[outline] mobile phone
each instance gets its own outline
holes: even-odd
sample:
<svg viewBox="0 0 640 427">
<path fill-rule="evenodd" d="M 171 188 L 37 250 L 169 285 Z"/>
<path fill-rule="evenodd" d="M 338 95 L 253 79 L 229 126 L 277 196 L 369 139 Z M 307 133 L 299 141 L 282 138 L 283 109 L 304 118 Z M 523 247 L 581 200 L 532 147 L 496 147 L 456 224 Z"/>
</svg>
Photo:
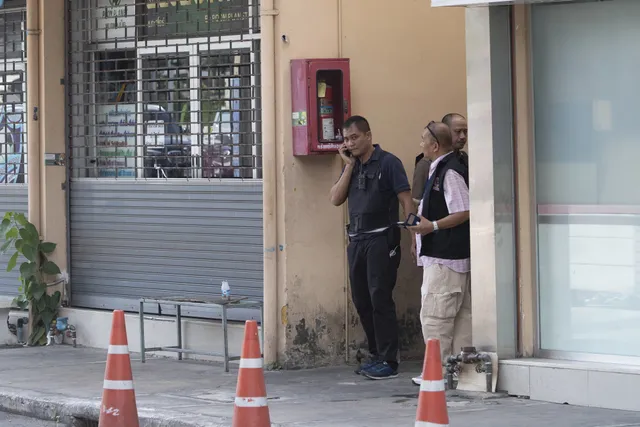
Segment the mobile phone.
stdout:
<svg viewBox="0 0 640 427">
<path fill-rule="evenodd" d="M 348 150 L 345 150 L 344 153 L 347 157 L 352 157 L 352 153 Z"/>
<path fill-rule="evenodd" d="M 410 213 L 407 218 L 406 222 L 408 225 L 409 226 L 415 226 L 419 224 L 420 222 L 420 218 L 416 215 L 412 213 Z"/>
<path fill-rule="evenodd" d="M 410 213 L 405 221 L 401 222 L 398 223 L 399 226 L 404 227 L 414 226 L 419 225 L 420 221 L 419 217 L 412 213 Z"/>
</svg>

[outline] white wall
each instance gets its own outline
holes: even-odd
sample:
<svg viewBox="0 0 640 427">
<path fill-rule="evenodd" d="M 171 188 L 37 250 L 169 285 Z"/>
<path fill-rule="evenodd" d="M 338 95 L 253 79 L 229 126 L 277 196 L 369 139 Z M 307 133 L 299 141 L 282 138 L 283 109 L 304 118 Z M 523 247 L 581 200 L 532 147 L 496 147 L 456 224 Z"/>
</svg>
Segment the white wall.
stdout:
<svg viewBox="0 0 640 427">
<path fill-rule="evenodd" d="M 82 346 L 108 349 L 111 327 L 112 312 L 104 311 L 77 309 L 62 309 L 58 317 L 69 317 L 68 323 L 74 325 L 77 331 L 77 344 Z M 182 318 L 182 325 L 183 347 L 208 352 L 223 352 L 223 333 L 221 321 L 212 321 L 188 319 Z M 145 347 L 166 346 L 177 345 L 176 336 L 176 327 L 172 317 L 166 316 L 145 316 Z M 139 316 L 135 314 L 125 314 L 129 348 L 131 352 L 140 352 L 140 335 Z M 233 355 L 240 355 L 244 334 L 244 324 L 235 322 L 229 324 L 228 329 L 229 352 Z M 222 361 L 222 358 L 194 355 L 183 355 L 183 358 L 191 358 L 199 360 L 213 360 Z M 173 357 L 177 357 L 177 353 L 160 352 L 147 354 L 148 358 L 150 355 Z M 71 344 L 71 340 L 65 337 L 65 343 Z"/>
</svg>

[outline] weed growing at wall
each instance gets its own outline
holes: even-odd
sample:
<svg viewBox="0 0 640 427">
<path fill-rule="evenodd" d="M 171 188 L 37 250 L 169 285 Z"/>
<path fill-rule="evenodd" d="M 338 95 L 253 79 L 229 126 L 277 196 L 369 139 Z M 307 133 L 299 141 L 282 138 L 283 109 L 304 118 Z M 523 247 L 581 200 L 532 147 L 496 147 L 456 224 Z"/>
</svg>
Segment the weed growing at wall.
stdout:
<svg viewBox="0 0 640 427">
<path fill-rule="evenodd" d="M 50 295 L 46 292 L 49 285 L 48 278 L 61 274 L 57 264 L 49 260 L 47 256 L 55 250 L 56 244 L 41 240 L 38 231 L 34 225 L 28 221 L 23 213 L 7 212 L 0 225 L 0 236 L 4 236 L 4 243 L 0 249 L 3 254 L 12 251 L 6 270 L 10 272 L 16 268 L 20 260 L 25 259 L 19 266 L 20 276 L 19 294 L 14 300 L 14 304 L 21 309 L 31 306 L 32 328 L 28 343 L 32 345 L 44 345 L 47 341 L 47 331 L 54 320 L 57 316 L 61 298 L 61 294 L 57 291 Z"/>
</svg>

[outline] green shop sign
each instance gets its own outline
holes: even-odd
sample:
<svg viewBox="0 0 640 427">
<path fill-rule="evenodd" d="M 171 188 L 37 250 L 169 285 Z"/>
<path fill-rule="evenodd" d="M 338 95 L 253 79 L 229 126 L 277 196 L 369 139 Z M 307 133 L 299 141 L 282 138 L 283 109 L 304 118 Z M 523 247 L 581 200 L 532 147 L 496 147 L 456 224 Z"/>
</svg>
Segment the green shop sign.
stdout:
<svg viewBox="0 0 640 427">
<path fill-rule="evenodd" d="M 146 0 L 146 35 L 152 38 L 163 37 L 199 36 L 237 34 L 249 31 L 249 18 L 250 14 L 248 0 Z"/>
</svg>

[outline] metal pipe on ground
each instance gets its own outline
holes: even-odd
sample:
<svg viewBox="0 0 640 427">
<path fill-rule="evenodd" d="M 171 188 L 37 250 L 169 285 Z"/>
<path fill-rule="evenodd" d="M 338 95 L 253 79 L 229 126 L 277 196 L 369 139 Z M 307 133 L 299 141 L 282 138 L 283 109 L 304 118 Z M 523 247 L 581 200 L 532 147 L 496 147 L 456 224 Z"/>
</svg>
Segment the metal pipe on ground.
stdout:
<svg viewBox="0 0 640 427">
<path fill-rule="evenodd" d="M 459 355 L 448 356 L 446 364 L 447 382 L 447 386 L 449 389 L 453 389 L 453 376 L 456 371 L 459 371 L 459 364 L 475 364 L 482 363 L 483 365 L 480 369 L 476 366 L 476 372 L 481 373 L 485 373 L 486 383 L 486 392 L 492 393 L 493 389 L 493 367 L 491 355 L 487 353 L 477 352 L 476 347 L 464 347 Z"/>
</svg>

